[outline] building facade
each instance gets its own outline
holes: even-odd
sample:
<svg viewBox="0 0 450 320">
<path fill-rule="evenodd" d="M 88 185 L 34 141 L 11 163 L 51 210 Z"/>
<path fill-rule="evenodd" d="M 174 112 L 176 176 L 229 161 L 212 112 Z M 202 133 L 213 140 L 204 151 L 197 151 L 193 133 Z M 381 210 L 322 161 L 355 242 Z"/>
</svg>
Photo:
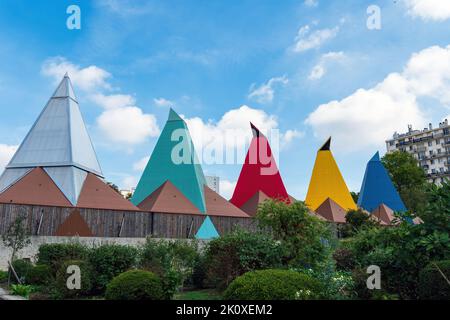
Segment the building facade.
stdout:
<svg viewBox="0 0 450 320">
<path fill-rule="evenodd" d="M 433 128 L 432 124 L 422 130 L 413 130 L 412 126 L 408 126 L 408 132 L 400 134 L 395 132 L 392 139 L 386 141 L 387 152 L 402 151 L 410 153 L 418 160 L 419 164 L 425 171 L 430 182 L 439 184 L 445 179 L 450 179 L 450 126 L 446 118 L 445 121 L 441 122 L 438 127 Z"/>
</svg>

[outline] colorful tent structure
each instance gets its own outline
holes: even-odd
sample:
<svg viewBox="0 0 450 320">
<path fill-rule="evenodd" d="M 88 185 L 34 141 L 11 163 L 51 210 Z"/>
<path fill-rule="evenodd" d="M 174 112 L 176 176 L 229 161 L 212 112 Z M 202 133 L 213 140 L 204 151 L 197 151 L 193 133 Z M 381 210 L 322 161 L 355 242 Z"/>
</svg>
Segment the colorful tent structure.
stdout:
<svg viewBox="0 0 450 320">
<path fill-rule="evenodd" d="M 245 211 L 250 215 L 255 215 L 259 204 L 268 199 L 278 199 L 290 203 L 291 201 L 283 182 L 267 138 L 251 123 L 250 123 L 253 134 L 253 138 L 246 156 L 237 184 L 230 202 Z"/>
<path fill-rule="evenodd" d="M 331 136 L 318 151 L 313 170 L 305 202 L 310 209 L 314 211 L 329 198 L 345 210 L 356 210 L 356 205 L 352 197 L 330 150 L 331 140 Z"/>
<path fill-rule="evenodd" d="M 138 184 L 132 199 L 133 203 L 143 210 L 153 212 L 172 214 L 190 214 L 207 215 L 202 225 L 198 231 L 196 237 L 202 239 L 210 239 L 218 235 L 210 216 L 234 217 L 249 218 L 247 214 L 227 201 L 218 194 L 206 186 L 206 181 L 201 167 L 197 158 L 192 140 L 185 122 L 172 108 L 165 126 L 156 144 L 148 163 Z"/>
<path fill-rule="evenodd" d="M 0 203 L 30 205 L 120 210 L 138 211 L 139 209 L 126 200 L 111 188 L 105 184 L 99 163 L 85 125 L 69 78 L 66 74 L 2 174 L 0 178 Z"/>
<path fill-rule="evenodd" d="M 379 153 L 378 151 L 368 163 L 366 169 L 358 200 L 358 206 L 370 212 L 374 210 L 382 204 L 397 212 L 403 212 L 407 210 L 399 194 L 393 184 L 387 171 L 380 160 Z"/>
</svg>

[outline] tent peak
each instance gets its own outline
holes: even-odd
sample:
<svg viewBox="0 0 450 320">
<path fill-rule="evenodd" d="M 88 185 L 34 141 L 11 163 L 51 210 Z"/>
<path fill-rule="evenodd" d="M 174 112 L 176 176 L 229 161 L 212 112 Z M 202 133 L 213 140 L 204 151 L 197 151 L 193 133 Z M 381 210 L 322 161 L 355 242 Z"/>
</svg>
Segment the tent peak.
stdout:
<svg viewBox="0 0 450 320">
<path fill-rule="evenodd" d="M 319 150 L 320 151 L 328 151 L 330 150 L 331 140 L 331 135 L 327 140 L 322 146 Z"/>
</svg>

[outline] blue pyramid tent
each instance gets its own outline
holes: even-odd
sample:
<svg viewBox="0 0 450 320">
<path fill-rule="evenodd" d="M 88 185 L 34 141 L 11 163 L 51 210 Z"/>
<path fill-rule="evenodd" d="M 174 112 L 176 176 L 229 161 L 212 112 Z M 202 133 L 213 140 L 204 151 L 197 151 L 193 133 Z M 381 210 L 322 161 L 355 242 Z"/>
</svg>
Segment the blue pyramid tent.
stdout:
<svg viewBox="0 0 450 320">
<path fill-rule="evenodd" d="M 366 170 L 360 193 L 358 200 L 358 206 L 370 212 L 376 209 L 379 205 L 384 204 L 394 211 L 399 212 L 403 212 L 407 210 L 405 206 L 393 184 L 387 171 L 380 160 L 378 151 L 367 164 Z"/>
<path fill-rule="evenodd" d="M 207 216 L 198 231 L 196 235 L 196 239 L 204 240 L 208 240 L 220 237 L 212 221 L 209 216 Z"/>
</svg>

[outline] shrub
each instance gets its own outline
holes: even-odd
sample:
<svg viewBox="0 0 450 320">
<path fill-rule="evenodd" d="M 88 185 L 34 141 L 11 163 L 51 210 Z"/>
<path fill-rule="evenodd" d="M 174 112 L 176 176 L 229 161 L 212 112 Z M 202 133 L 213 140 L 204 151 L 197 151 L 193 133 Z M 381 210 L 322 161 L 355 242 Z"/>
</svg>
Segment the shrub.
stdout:
<svg viewBox="0 0 450 320">
<path fill-rule="evenodd" d="M 44 244 L 39 247 L 38 255 L 37 264 L 43 264 L 47 265 L 51 268 L 53 273 L 56 273 L 60 268 L 64 261 L 71 260 L 86 260 L 89 250 L 87 247 L 79 243 L 65 243 L 63 244 L 55 243 L 53 244 Z"/>
<path fill-rule="evenodd" d="M 228 300 L 293 300 L 297 299 L 304 300 L 314 299 L 318 298 L 321 290 L 320 285 L 316 280 L 305 274 L 290 270 L 285 270 L 269 269 L 249 272 L 235 279 L 226 290 L 223 297 Z"/>
<path fill-rule="evenodd" d="M 270 230 L 275 240 L 280 241 L 285 251 L 285 261 L 290 267 L 307 268 L 313 268 L 321 264 L 330 259 L 331 249 L 331 233 L 328 224 L 320 220 L 316 217 L 310 214 L 309 210 L 303 202 L 297 201 L 291 204 L 280 201 L 267 200 L 259 208 L 256 218 L 259 226 L 263 232 Z"/>
<path fill-rule="evenodd" d="M 160 279 L 158 276 L 151 272 L 140 270 L 130 270 L 115 277 L 107 286 L 105 298 L 109 300 L 160 300 L 164 298 L 164 295 Z"/>
<path fill-rule="evenodd" d="M 34 285 L 36 285 L 43 286 L 48 285 L 53 281 L 54 275 L 52 272 L 51 268 L 47 265 L 40 264 L 35 266 L 29 271 L 27 279 L 27 283 Z"/>
<path fill-rule="evenodd" d="M 281 267 L 284 251 L 281 245 L 265 234 L 259 233 L 252 233 L 247 231 L 237 230 L 222 237 L 210 241 L 206 249 L 206 269 L 207 281 L 211 284 L 220 289 L 224 289 L 237 277 L 249 271 Z"/>
<path fill-rule="evenodd" d="M 138 251 L 136 248 L 130 246 L 116 245 L 103 245 L 91 250 L 89 256 L 89 261 L 94 271 L 94 282 L 95 290 L 99 292 L 104 292 L 108 283 L 116 276 L 136 266 Z"/>
<path fill-rule="evenodd" d="M 336 263 L 336 266 L 338 270 L 347 271 L 351 271 L 355 266 L 356 262 L 354 258 L 353 254 L 351 250 L 346 248 L 337 248 L 333 254 L 333 258 Z"/>
<path fill-rule="evenodd" d="M 429 264 L 420 272 L 419 279 L 419 295 L 421 299 L 440 300 L 450 300 L 450 283 L 448 283 L 448 279 L 450 279 L 450 260 L 445 260 L 443 261 L 433 262 Z M 445 275 L 447 279 L 445 279 L 441 272 Z"/>
<path fill-rule="evenodd" d="M 12 265 L 17 275 L 21 281 L 26 283 L 27 282 L 28 275 L 30 271 L 33 267 L 33 264 L 28 260 L 24 259 L 18 259 L 13 261 Z M 10 278 L 15 282 L 16 282 L 16 278 L 13 276 Z"/>
<path fill-rule="evenodd" d="M 141 268 L 156 273 L 161 279 L 166 299 L 171 299 L 174 294 L 184 284 L 186 280 L 191 278 L 194 271 L 194 267 L 199 259 L 198 245 L 197 242 L 178 240 L 170 241 L 162 240 L 158 241 L 149 238 L 142 249 L 139 264 Z"/>
<path fill-rule="evenodd" d="M 61 264 L 60 268 L 57 273 L 56 278 L 56 298 L 63 299 L 68 299 L 75 298 L 91 294 L 90 293 L 92 288 L 92 269 L 89 263 L 85 261 L 81 260 L 69 260 Z M 74 265 L 80 267 L 80 271 L 81 289 L 69 289 L 67 286 L 67 281 L 71 274 L 68 274 L 67 271 L 68 267 Z"/>
<path fill-rule="evenodd" d="M 0 283 L 6 282 L 8 278 L 8 272 L 4 271 L 1 271 L 0 269 Z"/>
<path fill-rule="evenodd" d="M 32 292 L 33 288 L 31 285 L 13 284 L 11 286 L 11 290 L 13 295 L 21 296 L 27 299 L 28 299 L 31 292 Z"/>
</svg>

